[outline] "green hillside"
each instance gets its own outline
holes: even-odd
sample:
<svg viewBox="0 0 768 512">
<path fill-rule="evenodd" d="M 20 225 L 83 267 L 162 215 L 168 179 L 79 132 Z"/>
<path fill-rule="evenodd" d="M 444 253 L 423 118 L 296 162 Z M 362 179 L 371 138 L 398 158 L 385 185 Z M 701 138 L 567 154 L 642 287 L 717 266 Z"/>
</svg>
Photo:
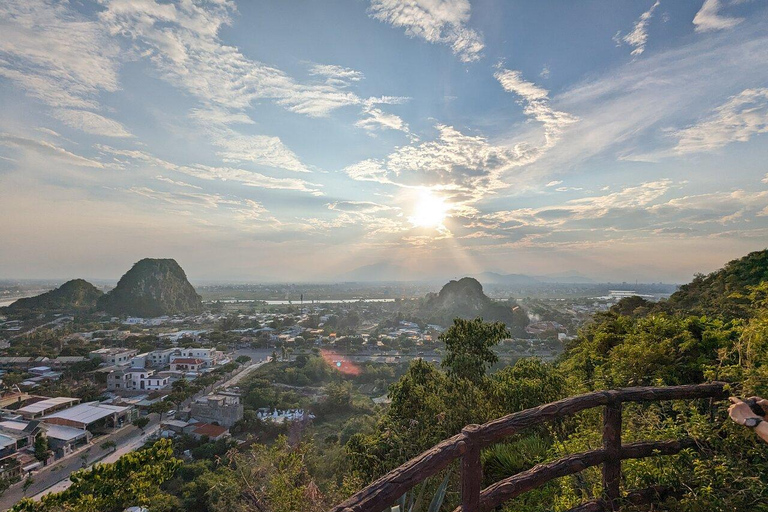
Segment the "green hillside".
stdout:
<svg viewBox="0 0 768 512">
<path fill-rule="evenodd" d="M 181 314 L 194 314 L 202 311 L 201 298 L 187 279 L 186 274 L 174 259 L 153 259 L 147 258 L 139 261 L 120 279 L 116 287 L 98 300 L 98 308 L 111 314 L 147 317 Z"/>
</svg>

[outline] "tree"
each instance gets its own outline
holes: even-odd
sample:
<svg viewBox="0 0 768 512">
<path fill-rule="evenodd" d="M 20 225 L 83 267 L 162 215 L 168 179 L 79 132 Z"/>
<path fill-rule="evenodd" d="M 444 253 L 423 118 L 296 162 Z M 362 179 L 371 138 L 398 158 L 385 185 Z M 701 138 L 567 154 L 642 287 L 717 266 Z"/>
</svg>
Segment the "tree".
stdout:
<svg viewBox="0 0 768 512">
<path fill-rule="evenodd" d="M 112 451 L 116 450 L 117 445 L 115 441 L 111 440 L 103 442 L 100 446 L 104 450 L 112 450 Z"/>
<path fill-rule="evenodd" d="M 24 482 L 23 487 L 22 485 L 23 494 L 26 495 L 27 490 L 35 483 L 34 479 L 30 476 Z"/>
<path fill-rule="evenodd" d="M 46 461 L 50 457 L 51 453 L 49 449 L 47 437 L 42 431 L 35 437 L 34 450 L 35 458 L 40 461 Z"/>
<path fill-rule="evenodd" d="M 476 383 L 483 379 L 488 368 L 498 361 L 498 357 L 491 349 L 501 341 L 511 335 L 503 323 L 486 323 L 480 318 L 469 320 L 457 318 L 452 326 L 440 335 L 440 340 L 445 343 L 447 354 L 441 365 L 447 370 L 449 376 L 453 378 L 466 379 Z"/>
<path fill-rule="evenodd" d="M 249 362 L 250 360 L 251 362 L 251 357 L 245 355 L 241 355 L 236 358 L 235 361 L 236 362 L 241 365 Z"/>
<path fill-rule="evenodd" d="M 76 471 L 69 476 L 73 484 L 64 491 L 45 495 L 37 502 L 27 498 L 23 499 L 11 508 L 11 512 L 50 512 L 67 511 L 90 512 L 119 512 L 130 506 L 150 506 L 154 497 L 160 493 L 160 485 L 173 476 L 182 461 L 173 457 L 173 443 L 165 439 L 157 442 L 152 447 L 127 454 L 121 457 L 114 464 L 97 464 L 91 469 Z"/>
<path fill-rule="evenodd" d="M 134 420 L 132 424 L 137 427 L 141 429 L 143 431 L 145 427 L 149 424 L 149 418 L 145 416 L 146 417 L 140 417 Z"/>
</svg>

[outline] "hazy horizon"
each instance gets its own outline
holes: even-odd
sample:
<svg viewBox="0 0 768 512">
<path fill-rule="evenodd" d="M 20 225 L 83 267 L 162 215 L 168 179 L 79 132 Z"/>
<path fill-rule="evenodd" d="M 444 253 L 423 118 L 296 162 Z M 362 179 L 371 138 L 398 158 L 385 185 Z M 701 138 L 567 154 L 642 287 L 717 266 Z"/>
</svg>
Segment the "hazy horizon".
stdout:
<svg viewBox="0 0 768 512">
<path fill-rule="evenodd" d="M 362 266 L 391 263 L 404 267 L 403 275 L 426 280 L 491 272 L 540 275 L 574 272 L 598 281 L 682 283 L 768 244 L 768 3 L 727 0 L 604 2 L 471 2 L 467 0 L 381 0 L 340 2 L 95 0 L 69 3 L 44 0 L 8 0 L 0 3 L 0 276 L 9 279 L 118 279 L 134 262 L 146 257 L 176 258 L 192 281 L 245 282 L 328 282 Z"/>
</svg>

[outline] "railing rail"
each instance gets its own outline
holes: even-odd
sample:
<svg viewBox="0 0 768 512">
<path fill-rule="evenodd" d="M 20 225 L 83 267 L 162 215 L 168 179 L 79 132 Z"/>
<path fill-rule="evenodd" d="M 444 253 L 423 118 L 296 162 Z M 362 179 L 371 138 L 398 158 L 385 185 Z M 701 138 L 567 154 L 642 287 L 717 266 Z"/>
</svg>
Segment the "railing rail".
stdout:
<svg viewBox="0 0 768 512">
<path fill-rule="evenodd" d="M 634 387 L 583 394 L 507 415 L 482 425 L 468 425 L 458 434 L 443 441 L 388 473 L 331 510 L 331 512 L 380 512 L 394 503 L 413 487 L 444 469 L 461 457 L 461 505 L 455 512 L 487 512 L 506 501 L 538 487 L 553 479 L 579 472 L 589 467 L 603 464 L 604 498 L 583 504 L 574 511 L 616 510 L 621 500 L 638 504 L 669 493 L 668 489 L 654 488 L 630 492 L 622 498 L 620 488 L 621 460 L 659 455 L 672 455 L 695 444 L 690 440 L 645 442 L 621 445 L 622 404 L 626 402 L 650 402 L 670 400 L 711 398 L 718 399 L 727 397 L 724 383 L 715 382 L 707 384 L 660 387 Z M 482 489 L 481 450 L 527 428 L 596 407 L 605 407 L 603 426 L 603 448 L 570 456 L 558 460 L 539 465 Z"/>
</svg>

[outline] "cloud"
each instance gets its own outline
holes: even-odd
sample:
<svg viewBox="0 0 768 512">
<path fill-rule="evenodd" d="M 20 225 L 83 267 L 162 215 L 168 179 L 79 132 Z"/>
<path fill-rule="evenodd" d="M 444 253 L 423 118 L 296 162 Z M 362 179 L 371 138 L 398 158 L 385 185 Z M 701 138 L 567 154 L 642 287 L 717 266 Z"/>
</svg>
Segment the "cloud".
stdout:
<svg viewBox="0 0 768 512">
<path fill-rule="evenodd" d="M 298 156 L 285 146 L 278 137 L 262 135 L 246 135 L 227 128 L 210 127 L 209 131 L 213 143 L 221 149 L 216 153 L 226 162 L 249 162 L 257 165 L 283 169 L 296 172 L 309 172 L 305 165 L 299 160 Z"/>
<path fill-rule="evenodd" d="M 481 59 L 484 46 L 482 36 L 465 25 L 469 21 L 471 7 L 468 0 L 371 0 L 369 12 L 373 18 L 397 27 L 405 28 L 405 32 L 408 36 L 421 38 L 431 43 L 439 43 L 449 45 L 456 56 L 463 62 L 473 62 Z"/>
<path fill-rule="evenodd" d="M 184 182 L 175 180 L 159 175 L 155 177 L 156 180 L 171 184 L 176 186 L 183 187 L 191 188 L 199 190 L 203 190 L 201 187 Z"/>
<path fill-rule="evenodd" d="M 326 78 L 326 83 L 338 86 L 345 86 L 352 82 L 356 82 L 364 79 L 364 74 L 358 71 L 338 65 L 332 65 L 314 64 L 310 69 L 310 74 L 322 76 Z"/>
<path fill-rule="evenodd" d="M 121 138 L 132 137 L 132 134 L 120 123 L 89 111 L 72 109 L 57 109 L 52 112 L 54 116 L 69 126 L 90 134 Z"/>
<path fill-rule="evenodd" d="M 199 179 L 208 181 L 215 180 L 224 182 L 229 181 L 252 187 L 277 190 L 289 190 L 312 193 L 314 195 L 321 195 L 320 186 L 300 179 L 292 178 L 275 178 L 256 172 L 237 168 L 209 166 L 200 164 L 190 165 L 179 165 L 156 157 L 146 152 L 138 150 L 125 150 L 113 148 L 105 145 L 97 145 L 97 148 L 106 154 L 111 155 L 115 158 L 115 165 L 138 167 L 148 166 L 158 169 L 176 172 Z"/>
<path fill-rule="evenodd" d="M 253 200 L 199 192 L 169 192 L 156 190 L 146 187 L 132 187 L 128 191 L 155 201 L 159 201 L 182 209 L 180 213 L 200 217 L 200 221 L 208 226 L 217 224 L 210 221 L 211 217 L 207 214 L 203 217 L 199 215 L 198 209 L 202 208 L 224 214 L 228 219 L 233 217 L 241 223 L 243 228 L 254 228 L 256 222 L 261 227 L 267 226 L 273 228 L 280 226 L 280 222 L 260 203 Z"/>
<path fill-rule="evenodd" d="M 758 89 L 746 89 L 715 109 L 714 114 L 707 119 L 699 123 L 673 133 L 678 140 L 675 150 L 678 154 L 683 154 L 713 150 L 734 142 L 746 142 L 755 135 L 768 132 L 768 87 Z"/>
<path fill-rule="evenodd" d="M 69 8 L 69 3 L 40 0 L 7 0 L 0 3 L 0 76 L 13 82 L 28 95 L 56 109 L 74 109 L 54 111 L 54 115 L 70 126 L 98 135 L 102 129 L 107 136 L 125 137 L 131 135 L 120 124 L 103 116 L 82 109 L 99 110 L 98 95 L 103 92 L 114 92 L 119 89 L 118 76 L 120 49 L 99 23 L 85 18 Z"/>
<path fill-rule="evenodd" d="M 762 229 L 766 223 L 764 219 L 768 213 L 768 191 L 747 191 L 739 189 L 735 191 L 688 195 L 669 198 L 673 191 L 684 185 L 667 180 L 659 180 L 628 187 L 616 192 L 597 196 L 589 196 L 541 207 L 483 213 L 465 223 L 470 238 L 487 245 L 561 247 L 586 247 L 602 241 L 620 243 L 627 240 L 636 240 L 644 237 L 653 238 L 658 235 L 673 235 L 677 237 L 701 237 L 718 236 L 735 225 L 747 231 Z"/>
<path fill-rule="evenodd" d="M 669 126 L 683 127 L 702 113 L 710 111 L 728 97 L 748 87 L 761 87 L 768 79 L 768 68 L 765 57 L 768 53 L 768 37 L 764 22 L 744 23 L 741 30 L 728 32 L 717 37 L 699 38 L 691 44 L 668 50 L 656 52 L 646 58 L 623 65 L 601 76 L 594 76 L 554 96 L 551 101 L 553 107 L 571 113 L 579 119 L 579 123 L 564 128 L 556 146 L 525 171 L 535 177 L 578 167 L 596 156 L 632 161 L 655 162 L 662 157 L 673 156 Z"/>
<path fill-rule="evenodd" d="M 105 8 L 99 15 L 112 34 L 126 37 L 133 41 L 140 53 L 152 61 L 162 78 L 202 101 L 208 110 L 222 110 L 226 113 L 240 113 L 258 99 L 269 99 L 291 111 L 314 117 L 322 117 L 341 107 L 360 104 L 361 100 L 354 94 L 330 83 L 301 84 L 279 69 L 248 59 L 235 47 L 224 44 L 217 35 L 221 27 L 231 23 L 231 14 L 236 10 L 233 3 L 224 1 L 199 4 L 188 2 L 169 4 L 148 0 L 129 2 L 114 0 L 102 0 Z M 314 66 L 315 74 L 345 73 L 348 80 L 352 71 L 336 66 Z"/>
<path fill-rule="evenodd" d="M 693 19 L 693 23 L 697 32 L 702 32 L 729 29 L 734 27 L 745 20 L 743 18 L 739 18 L 724 16 L 719 13 L 723 7 L 723 0 L 705 0 L 702 6 Z"/>
<path fill-rule="evenodd" d="M 518 71 L 500 68 L 494 75 L 504 89 L 519 96 L 524 107 L 524 113 L 543 124 L 545 132 L 545 143 L 542 150 L 552 147 L 557 141 L 562 131 L 565 127 L 578 121 L 576 117 L 564 112 L 553 109 L 550 104 L 549 95 L 547 90 L 523 79 L 522 74 Z"/>
<path fill-rule="evenodd" d="M 342 212 L 357 214 L 367 214 L 396 209 L 393 207 L 373 202 L 365 201 L 336 201 L 326 205 L 329 209 Z"/>
<path fill-rule="evenodd" d="M 84 157 L 71 152 L 61 147 L 43 140 L 37 140 L 5 133 L 0 133 L 0 144 L 11 147 L 30 150 L 47 157 L 51 157 L 67 163 L 83 167 L 102 168 L 106 167 L 102 162 Z"/>
<path fill-rule="evenodd" d="M 544 186 L 548 187 L 551 187 L 556 186 L 563 183 L 562 180 L 554 180 L 549 182 Z"/>
<path fill-rule="evenodd" d="M 634 25 L 633 30 L 629 33 L 622 37 L 617 32 L 615 39 L 618 43 L 623 42 L 633 47 L 631 54 L 633 56 L 639 56 L 644 52 L 648 37 L 648 25 L 656 9 L 660 4 L 660 0 L 656 0 L 653 5 L 638 18 Z"/>
<path fill-rule="evenodd" d="M 401 147 L 383 159 L 368 159 L 347 167 L 345 171 L 352 179 L 385 183 L 414 188 L 428 188 L 441 191 L 441 195 L 455 203 L 474 202 L 488 192 L 507 186 L 501 179 L 502 173 L 524 160 L 524 155 L 517 150 L 491 145 L 485 137 L 464 135 L 452 126 L 437 125 L 438 135 L 436 140 Z"/>
</svg>

